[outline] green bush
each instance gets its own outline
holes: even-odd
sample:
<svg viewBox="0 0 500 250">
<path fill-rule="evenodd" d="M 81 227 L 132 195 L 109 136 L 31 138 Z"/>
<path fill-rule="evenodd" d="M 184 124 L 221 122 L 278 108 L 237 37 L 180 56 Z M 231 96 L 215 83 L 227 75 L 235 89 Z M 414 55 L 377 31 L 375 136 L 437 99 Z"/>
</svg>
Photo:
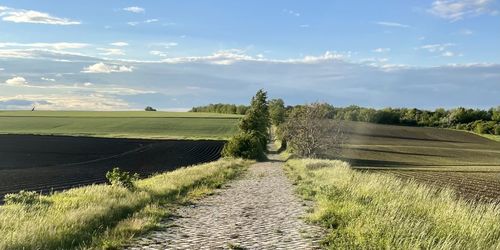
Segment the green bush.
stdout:
<svg viewBox="0 0 500 250">
<path fill-rule="evenodd" d="M 28 191 L 22 190 L 21 192 L 15 193 L 6 194 L 4 198 L 5 205 L 6 204 L 16 204 L 31 205 L 36 204 L 40 202 L 40 195 L 36 192 L 32 191 Z"/>
<path fill-rule="evenodd" d="M 262 140 L 260 136 L 252 134 L 246 133 L 241 133 L 233 137 L 232 137 L 230 141 L 225 144 L 223 151 L 223 156 L 228 157 L 235 157 L 247 159 L 264 160 L 265 158 L 264 149 L 262 146 Z"/>
<path fill-rule="evenodd" d="M 129 172 L 123 171 L 116 167 L 117 168 L 113 168 L 113 170 L 106 173 L 106 177 L 108 180 L 112 185 L 124 187 L 132 191 L 135 187 L 133 182 L 139 179 L 139 175 L 136 173 L 132 175 Z"/>
<path fill-rule="evenodd" d="M 497 124 L 495 127 L 494 133 L 496 134 L 494 135 L 500 135 L 500 124 Z"/>
</svg>

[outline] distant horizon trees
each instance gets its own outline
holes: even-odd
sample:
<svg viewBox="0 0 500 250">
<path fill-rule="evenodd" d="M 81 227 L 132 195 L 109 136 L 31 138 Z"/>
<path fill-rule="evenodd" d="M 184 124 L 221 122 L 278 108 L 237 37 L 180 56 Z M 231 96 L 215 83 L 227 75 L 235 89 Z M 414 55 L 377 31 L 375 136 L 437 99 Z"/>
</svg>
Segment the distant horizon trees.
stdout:
<svg viewBox="0 0 500 250">
<path fill-rule="evenodd" d="M 336 107 L 325 103 L 328 112 L 327 116 L 331 119 L 336 119 L 350 121 L 357 121 L 383 124 L 413 126 L 419 126 L 449 128 L 472 131 L 483 134 L 487 134 L 500 135 L 500 106 L 486 110 L 466 108 L 462 107 L 447 110 L 442 108 L 438 108 L 433 111 L 414 108 L 388 108 L 378 109 L 362 107 L 354 105 L 346 107 Z M 281 122 L 283 118 L 295 108 L 300 107 L 305 105 L 287 106 L 286 107 L 282 99 L 274 99 L 269 101 L 269 108 L 271 121 L 274 125 Z M 233 104 L 212 104 L 193 108 L 190 112 L 208 112 L 232 114 L 238 114 L 237 107 L 243 106 L 249 108 L 243 105 L 238 106 Z M 245 108 L 240 108 L 239 111 L 246 110 Z"/>
<path fill-rule="evenodd" d="M 246 113 L 249 108 L 249 106 L 241 105 L 229 104 L 225 104 L 219 103 L 217 104 L 211 104 L 204 106 L 193 107 L 189 112 L 207 112 L 211 113 L 232 114 L 238 114 L 242 115 L 246 114 Z"/>
</svg>

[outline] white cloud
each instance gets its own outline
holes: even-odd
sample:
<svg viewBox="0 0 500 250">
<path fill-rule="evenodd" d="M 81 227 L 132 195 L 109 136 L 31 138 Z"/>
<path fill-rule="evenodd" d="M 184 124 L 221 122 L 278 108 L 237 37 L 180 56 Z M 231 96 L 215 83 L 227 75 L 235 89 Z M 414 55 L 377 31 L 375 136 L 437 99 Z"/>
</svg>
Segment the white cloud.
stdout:
<svg viewBox="0 0 500 250">
<path fill-rule="evenodd" d="M 126 72 L 132 72 L 133 70 L 133 66 L 117 65 L 106 64 L 102 62 L 100 62 L 95 64 L 84 68 L 81 72 L 84 73 L 105 73 Z"/>
<path fill-rule="evenodd" d="M 137 6 L 130 6 L 132 7 L 127 7 L 122 10 L 130 12 L 135 13 L 144 13 L 145 11 L 145 9 Z"/>
<path fill-rule="evenodd" d="M 471 30 L 469 29 L 463 29 L 461 30 L 460 30 L 459 34 L 466 36 L 469 36 L 475 33 Z"/>
<path fill-rule="evenodd" d="M 12 47 L 17 48 L 25 47 L 34 48 L 47 48 L 59 50 L 70 49 L 78 49 L 82 48 L 87 47 L 90 45 L 86 43 L 59 42 L 57 43 L 20 43 L 8 42 L 6 43 L 0 43 L 0 48 Z"/>
<path fill-rule="evenodd" d="M 122 49 L 112 48 L 99 48 L 97 49 L 104 52 L 98 54 L 102 55 L 111 56 L 121 55 L 125 55 L 125 53 Z"/>
<path fill-rule="evenodd" d="M 4 71 L 5 69 L 4 68 L 0 68 L 0 71 Z"/>
<path fill-rule="evenodd" d="M 158 19 L 146 19 L 148 20 L 140 21 L 135 21 L 127 22 L 128 25 L 132 26 L 136 26 L 140 24 L 145 24 L 158 22 L 160 20 Z"/>
<path fill-rule="evenodd" d="M 167 53 L 161 51 L 153 50 L 149 52 L 152 56 L 153 55 L 163 57 L 167 57 Z"/>
<path fill-rule="evenodd" d="M 308 28 L 311 26 L 307 24 L 303 24 L 298 26 L 301 28 Z"/>
<path fill-rule="evenodd" d="M 438 17 L 449 20 L 453 22 L 463 19 L 467 17 L 472 17 L 481 15 L 486 14 L 495 15 L 499 12 L 491 8 L 491 6 L 494 2 L 494 0 L 435 0 L 432 4 L 431 8 L 427 10 L 432 14 Z"/>
<path fill-rule="evenodd" d="M 5 84 L 12 86 L 23 86 L 27 84 L 28 83 L 26 79 L 23 77 L 16 76 L 14 77 L 9 79 L 5 81 Z"/>
<path fill-rule="evenodd" d="M 40 79 L 46 81 L 55 82 L 56 80 L 52 78 L 41 77 Z"/>
<path fill-rule="evenodd" d="M 0 15 L 3 21 L 18 23 L 34 23 L 39 24 L 62 25 L 77 25 L 82 22 L 73 20 L 66 18 L 62 18 L 51 16 L 50 14 L 36 11 L 33 10 L 15 9 L 7 7 L 0 7 Z"/>
<path fill-rule="evenodd" d="M 283 9 L 283 12 L 293 16 L 299 17 L 302 15 L 298 12 L 293 10 Z"/>
<path fill-rule="evenodd" d="M 126 42 L 113 42 L 115 43 L 110 43 L 110 45 L 120 47 L 124 47 L 130 45 Z"/>
<path fill-rule="evenodd" d="M 445 57 L 452 57 L 456 55 L 452 52 L 450 51 L 446 51 L 441 54 L 441 55 Z"/>
<path fill-rule="evenodd" d="M 380 53 L 390 52 L 392 50 L 389 48 L 377 48 L 373 50 L 373 52 Z"/>
<path fill-rule="evenodd" d="M 89 82 L 85 82 L 83 85 L 86 87 L 94 86 L 93 85 L 93 84 Z"/>
<path fill-rule="evenodd" d="M 432 53 L 437 52 L 442 52 L 446 50 L 450 47 L 455 46 L 455 44 L 451 43 L 447 43 L 443 44 L 430 44 L 421 46 L 420 49 L 423 49 L 428 51 Z"/>
<path fill-rule="evenodd" d="M 380 21 L 378 22 L 375 23 L 382 26 L 392 27 L 403 28 L 408 28 L 412 27 L 408 25 L 395 22 Z"/>
</svg>

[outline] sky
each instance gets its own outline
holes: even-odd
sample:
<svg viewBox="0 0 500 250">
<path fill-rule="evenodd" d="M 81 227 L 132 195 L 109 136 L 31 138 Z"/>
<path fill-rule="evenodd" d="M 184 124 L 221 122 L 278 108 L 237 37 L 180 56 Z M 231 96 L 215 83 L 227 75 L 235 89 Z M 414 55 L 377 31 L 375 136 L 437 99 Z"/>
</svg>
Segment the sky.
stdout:
<svg viewBox="0 0 500 250">
<path fill-rule="evenodd" d="M 215 103 L 247 104 L 258 89 L 265 89 L 271 98 L 282 98 L 290 105 L 320 101 L 339 106 L 357 105 L 378 108 L 389 107 L 414 107 L 427 109 L 460 107 L 487 108 L 500 105 L 500 0 L 387 0 L 303 1 L 285 0 L 263 1 L 200 0 L 170 1 L 140 0 L 133 1 L 113 0 L 100 1 L 2 0 L 0 4 L 0 109 L 31 109 L 34 105 L 40 110 L 140 110 L 149 105 L 161 110 L 186 110 L 191 107 Z"/>
</svg>

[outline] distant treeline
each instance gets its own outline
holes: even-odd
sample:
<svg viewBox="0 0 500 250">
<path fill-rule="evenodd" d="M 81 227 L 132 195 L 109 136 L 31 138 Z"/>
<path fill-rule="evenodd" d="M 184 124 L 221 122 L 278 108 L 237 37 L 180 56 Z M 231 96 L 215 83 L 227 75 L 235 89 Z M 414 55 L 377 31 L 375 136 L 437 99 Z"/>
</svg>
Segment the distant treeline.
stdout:
<svg viewBox="0 0 500 250">
<path fill-rule="evenodd" d="M 329 118 L 352 121 L 358 121 L 383 124 L 436 127 L 449 128 L 472 131 L 478 133 L 500 135 L 500 106 L 487 110 L 460 108 L 446 110 L 441 107 L 433 111 L 411 108 L 390 108 L 380 109 L 366 108 L 357 106 L 337 107 L 328 104 L 324 104 L 329 111 Z M 229 114 L 245 114 L 248 107 L 243 105 L 225 104 L 211 104 L 207 106 L 195 107 L 190 112 L 209 112 Z M 295 107 L 291 106 L 285 106 L 285 114 L 291 111 Z"/>
<path fill-rule="evenodd" d="M 403 108 L 387 108 L 378 110 L 370 108 L 365 108 L 357 106 L 352 106 L 341 108 L 331 106 L 326 104 L 330 110 L 331 118 L 344 120 L 369 122 L 374 123 L 400 125 L 451 128 L 472 131 L 483 134 L 493 134 L 500 135 L 500 107 L 494 108 L 487 110 L 459 108 L 447 110 L 440 108 L 433 111 Z"/>
<path fill-rule="evenodd" d="M 206 106 L 193 107 L 190 111 L 191 112 L 208 112 L 212 113 L 231 114 L 239 114 L 244 115 L 249 108 L 249 106 L 242 105 L 228 104 L 224 104 L 221 103 L 217 104 L 210 104 Z"/>
</svg>

